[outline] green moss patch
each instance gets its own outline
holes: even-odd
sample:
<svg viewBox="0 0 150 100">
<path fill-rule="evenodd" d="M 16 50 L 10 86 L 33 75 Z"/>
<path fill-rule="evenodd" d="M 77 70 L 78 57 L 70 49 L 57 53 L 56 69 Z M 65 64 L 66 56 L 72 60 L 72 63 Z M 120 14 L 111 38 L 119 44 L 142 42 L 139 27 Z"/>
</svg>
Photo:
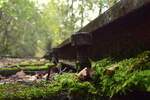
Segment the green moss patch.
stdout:
<svg viewBox="0 0 150 100">
<path fill-rule="evenodd" d="M 150 52 L 148 51 L 146 51 L 134 58 L 126 59 L 123 60 L 118 62 L 113 61 L 110 59 L 106 59 L 102 60 L 95 65 L 94 68 L 96 71 L 95 77 L 94 80 L 96 80 L 97 85 L 96 85 L 99 90 L 99 91 L 102 95 L 111 97 L 118 93 L 121 94 L 125 94 L 129 91 L 132 91 L 132 89 L 139 89 L 143 91 L 147 91 L 150 92 L 149 90 L 150 86 Z M 115 70 L 115 74 L 114 74 L 111 76 L 105 74 L 105 71 L 107 67 L 115 66 L 113 65 L 118 66 L 118 69 Z"/>
<path fill-rule="evenodd" d="M 0 98 L 3 99 L 11 99 L 15 100 L 17 99 L 21 99 L 25 100 L 30 99 L 34 100 L 35 99 L 43 99 L 56 100 L 60 100 L 60 98 L 66 98 L 76 95 L 80 96 L 82 95 L 87 98 L 89 97 L 85 95 L 92 94 L 94 95 L 96 92 L 96 90 L 91 83 L 87 82 L 81 82 L 77 79 L 76 75 L 72 74 L 66 74 L 68 73 L 61 75 L 57 75 L 55 76 L 53 81 L 50 83 L 43 82 L 39 83 L 35 83 L 35 84 L 31 86 L 27 86 L 22 84 L 10 84 L 0 85 L 0 93 L 1 91 Z"/>
<path fill-rule="evenodd" d="M 33 66 L 31 65 L 32 66 L 19 67 L 21 66 L 9 68 L 0 68 L 0 75 L 5 76 L 9 76 L 14 74 L 19 71 L 23 70 L 24 71 L 28 74 L 32 74 L 32 72 L 37 71 L 47 71 L 48 69 L 48 65 L 50 64 L 44 64 L 46 65 L 38 66 Z"/>
<path fill-rule="evenodd" d="M 122 61 L 115 61 L 110 58 L 106 58 L 94 63 L 93 64 L 93 70 L 95 70 L 95 74 L 93 75 L 93 79 L 89 82 L 83 82 L 79 80 L 75 74 L 71 73 L 56 74 L 53 79 L 52 81 L 46 82 L 35 83 L 34 85 L 25 85 L 17 83 L 18 84 L 8 84 L 0 85 L 0 90 L 1 94 L 0 95 L 0 99 L 10 99 L 14 100 L 18 99 L 25 100 L 33 100 L 37 99 L 46 100 L 60 100 L 60 98 L 63 100 L 69 99 L 76 100 L 97 100 L 101 99 L 102 100 L 106 100 L 109 98 L 114 98 L 112 97 L 118 94 L 121 95 L 125 95 L 132 91 L 138 90 L 139 91 L 150 92 L 150 52 L 148 51 L 147 51 L 140 54 L 133 58 L 121 60 Z M 115 65 L 119 67 L 116 69 L 114 74 L 110 76 L 105 73 L 106 68 L 110 67 Z"/>
</svg>

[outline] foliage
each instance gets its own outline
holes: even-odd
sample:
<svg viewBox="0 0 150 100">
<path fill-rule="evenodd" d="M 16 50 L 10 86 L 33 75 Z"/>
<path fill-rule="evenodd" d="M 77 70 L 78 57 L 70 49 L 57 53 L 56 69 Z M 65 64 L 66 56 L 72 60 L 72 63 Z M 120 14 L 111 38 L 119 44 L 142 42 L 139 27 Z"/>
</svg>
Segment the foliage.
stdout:
<svg viewBox="0 0 150 100">
<path fill-rule="evenodd" d="M 64 40 L 69 37 L 72 33 L 76 32 L 81 28 L 87 24 L 91 21 L 98 16 L 98 15 L 103 13 L 103 11 L 101 11 L 98 9 L 103 9 L 102 10 L 107 8 L 107 9 L 117 2 L 119 0 L 92 0 L 94 1 L 88 0 L 52 0 L 48 0 L 48 2 L 46 6 L 41 10 L 43 22 L 43 24 L 46 24 L 47 28 L 51 34 L 50 35 L 50 36 L 52 40 L 52 46 L 56 46 L 62 42 Z M 100 13 L 97 13 L 98 11 L 99 10 L 99 12 Z"/>
<path fill-rule="evenodd" d="M 0 48 L 0 56 L 4 56 L 8 55 L 13 56 L 42 56 L 46 51 L 47 48 L 48 52 L 51 48 L 51 46 L 56 46 L 61 43 L 64 39 L 68 38 L 71 34 L 77 31 L 88 23 L 102 13 L 102 11 L 99 11 L 101 13 L 96 13 L 98 12 L 97 10 L 101 9 L 105 9 L 111 7 L 107 5 L 112 5 L 118 0 L 92 0 L 94 1 L 88 0 L 47 0 L 47 4 L 41 8 L 41 6 L 37 5 L 36 1 L 41 1 L 39 0 L 0 0 L 0 43 L 1 41 Z"/>
<path fill-rule="evenodd" d="M 35 6 L 34 2 L 32 2 L 29 0 L 7 0 L 7 2 L 4 2 L 0 10 L 1 15 L 0 20 L 0 43 L 1 41 L 0 48 L 1 46 L 0 53 L 2 55 L 21 56 L 32 56 L 36 55 L 36 50 L 41 47 L 42 49 L 43 45 L 41 43 L 46 41 L 47 35 L 49 33 L 46 28 L 44 24 L 42 24 L 41 14 L 40 14 Z M 44 37 L 41 36 L 44 35 Z"/>
</svg>

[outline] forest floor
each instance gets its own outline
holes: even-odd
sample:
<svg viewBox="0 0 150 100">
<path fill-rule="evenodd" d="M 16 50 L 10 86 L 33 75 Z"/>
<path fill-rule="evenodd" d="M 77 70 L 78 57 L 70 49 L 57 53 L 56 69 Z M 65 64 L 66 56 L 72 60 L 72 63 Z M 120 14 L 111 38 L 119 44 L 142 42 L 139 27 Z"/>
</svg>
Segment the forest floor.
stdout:
<svg viewBox="0 0 150 100">
<path fill-rule="evenodd" d="M 35 82 L 39 81 L 44 80 L 46 79 L 47 73 L 49 63 L 50 62 L 44 59 L 27 58 L 0 58 L 0 84 L 12 83 L 21 82 L 19 83 L 24 83 L 29 84 L 27 83 Z"/>
<path fill-rule="evenodd" d="M 102 59 L 96 62 L 92 62 L 92 69 L 94 73 L 90 80 L 86 81 L 80 80 L 76 73 L 70 73 L 66 72 L 62 73 L 55 73 L 49 81 L 46 81 L 48 66 L 53 65 L 49 61 L 42 59 L 22 59 L 14 58 L 16 59 L 8 58 L 1 58 L 0 61 L 0 100 L 36 100 L 34 99 L 43 100 L 100 100 L 98 99 L 104 100 L 150 100 L 150 51 L 144 51 L 144 52 L 136 55 L 136 56 L 129 58 L 118 60 L 116 60 L 110 57 Z"/>
</svg>

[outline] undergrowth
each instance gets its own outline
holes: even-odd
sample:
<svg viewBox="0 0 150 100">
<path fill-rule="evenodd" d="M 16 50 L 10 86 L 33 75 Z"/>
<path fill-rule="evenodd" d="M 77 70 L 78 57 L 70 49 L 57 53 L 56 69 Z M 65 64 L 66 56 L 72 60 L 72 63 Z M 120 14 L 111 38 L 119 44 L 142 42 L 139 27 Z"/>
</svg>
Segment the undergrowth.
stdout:
<svg viewBox="0 0 150 100">
<path fill-rule="evenodd" d="M 98 99 L 104 100 L 104 97 L 108 98 L 112 98 L 113 96 L 117 94 L 121 95 L 125 95 L 129 92 L 136 90 L 147 91 L 145 92 L 150 92 L 150 51 L 146 51 L 141 54 L 137 55 L 136 57 L 119 61 L 112 60 L 111 58 L 106 58 L 94 63 L 93 62 L 93 67 L 92 67 L 95 72 L 93 76 L 92 81 L 88 82 L 83 82 L 78 79 L 76 75 L 71 73 L 57 74 L 52 81 L 48 82 L 35 83 L 34 85 L 28 86 L 21 84 L 8 84 L 0 85 L 0 99 L 11 99 L 16 100 L 21 99 L 25 100 L 29 99 L 36 100 L 34 99 L 55 100 L 65 100 L 69 99 L 74 100 L 100 100 Z M 117 66 L 117 69 L 116 69 L 114 74 L 110 76 L 105 73 L 105 71 L 108 67 L 112 67 L 113 66 Z"/>
</svg>

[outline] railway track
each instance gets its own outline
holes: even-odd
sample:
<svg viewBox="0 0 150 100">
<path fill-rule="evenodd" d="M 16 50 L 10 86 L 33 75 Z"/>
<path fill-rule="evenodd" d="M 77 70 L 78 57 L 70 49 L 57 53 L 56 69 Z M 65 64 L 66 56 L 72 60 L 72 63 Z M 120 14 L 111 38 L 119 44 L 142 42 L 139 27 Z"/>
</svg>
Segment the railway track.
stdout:
<svg viewBox="0 0 150 100">
<path fill-rule="evenodd" d="M 51 53 L 57 55 L 58 59 L 68 60 L 72 60 L 78 62 L 82 65 L 89 66 L 89 59 L 94 60 L 98 60 L 104 57 L 112 56 L 113 57 L 119 56 L 124 57 L 138 53 L 141 51 L 146 50 L 150 50 L 150 27 L 149 29 L 150 23 L 150 0 L 122 0 L 91 22 L 71 36 L 59 45 L 56 47 L 52 49 Z"/>
</svg>

